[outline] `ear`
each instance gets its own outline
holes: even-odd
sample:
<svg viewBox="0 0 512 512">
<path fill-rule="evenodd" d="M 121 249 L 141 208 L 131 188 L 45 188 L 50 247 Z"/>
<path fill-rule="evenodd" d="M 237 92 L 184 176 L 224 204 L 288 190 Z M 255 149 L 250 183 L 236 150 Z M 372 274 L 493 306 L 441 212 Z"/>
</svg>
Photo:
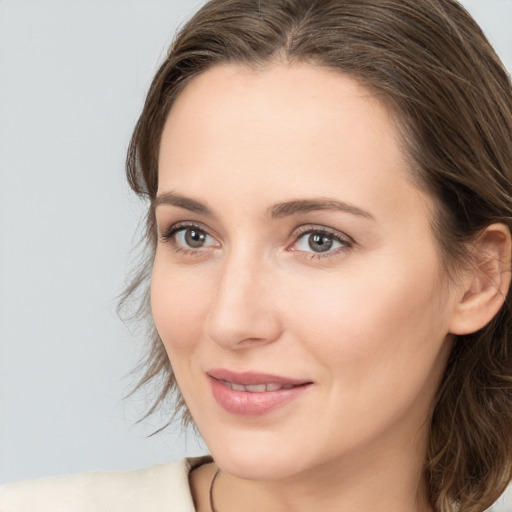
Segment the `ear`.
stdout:
<svg viewBox="0 0 512 512">
<path fill-rule="evenodd" d="M 487 325 L 498 312 L 506 299 L 511 279 L 511 235 L 509 229 L 504 224 L 496 223 L 487 227 L 476 239 L 471 248 L 472 257 L 471 266 L 465 273 L 461 283 L 460 299 L 456 305 L 450 326 L 450 333 L 457 335 L 461 335 L 473 333 Z"/>
</svg>

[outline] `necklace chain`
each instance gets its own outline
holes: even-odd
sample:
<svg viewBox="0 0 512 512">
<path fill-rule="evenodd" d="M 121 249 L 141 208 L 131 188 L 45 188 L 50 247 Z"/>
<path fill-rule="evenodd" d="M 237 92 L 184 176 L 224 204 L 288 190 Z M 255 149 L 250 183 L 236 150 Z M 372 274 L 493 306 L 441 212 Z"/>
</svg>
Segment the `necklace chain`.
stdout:
<svg viewBox="0 0 512 512">
<path fill-rule="evenodd" d="M 211 481 L 209 489 L 209 496 L 210 512 L 217 512 L 214 506 L 213 495 L 213 490 L 214 484 L 217 478 L 220 473 L 220 468 L 217 468 L 217 469 Z"/>
</svg>

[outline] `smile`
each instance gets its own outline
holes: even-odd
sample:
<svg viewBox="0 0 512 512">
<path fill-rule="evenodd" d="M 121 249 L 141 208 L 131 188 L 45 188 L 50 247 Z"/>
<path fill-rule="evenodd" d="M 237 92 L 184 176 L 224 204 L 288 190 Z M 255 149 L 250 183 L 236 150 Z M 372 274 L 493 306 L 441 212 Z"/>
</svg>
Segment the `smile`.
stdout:
<svg viewBox="0 0 512 512">
<path fill-rule="evenodd" d="M 225 386 L 233 390 L 238 391 L 254 393 L 271 392 L 278 391 L 282 389 L 290 389 L 297 386 L 292 384 L 286 384 L 272 383 L 249 385 L 243 385 L 231 382 L 224 380 L 220 380 Z M 305 384 L 298 384 L 303 385 Z"/>
<path fill-rule="evenodd" d="M 268 414 L 300 398 L 312 386 L 314 382 L 267 374 L 249 372 L 237 373 L 222 369 L 215 369 L 207 372 L 207 376 L 209 381 L 213 397 L 223 410 L 235 415 L 250 417 Z"/>
</svg>

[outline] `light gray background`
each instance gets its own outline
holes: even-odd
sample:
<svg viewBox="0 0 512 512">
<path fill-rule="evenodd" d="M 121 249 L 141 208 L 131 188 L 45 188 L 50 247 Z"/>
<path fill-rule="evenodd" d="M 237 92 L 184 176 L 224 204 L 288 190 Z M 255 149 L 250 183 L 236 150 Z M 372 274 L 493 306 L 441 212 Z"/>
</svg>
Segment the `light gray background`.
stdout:
<svg viewBox="0 0 512 512">
<path fill-rule="evenodd" d="M 177 27 L 203 2 L 199 0 L 0 0 L 0 483 L 46 475 L 101 469 L 131 469 L 206 451 L 192 433 L 180 434 L 177 426 L 152 438 L 145 437 L 159 425 L 158 419 L 135 425 L 145 407 L 143 396 L 122 400 L 136 380 L 128 373 L 135 366 L 145 341 L 141 333 L 130 334 L 115 314 L 116 298 L 124 286 L 126 269 L 133 257 L 134 237 L 143 206 L 131 195 L 124 181 L 123 166 L 126 147 L 150 80 Z M 465 0 L 465 4 L 481 24 L 507 66 L 512 71 L 512 0 Z M 512 508 L 512 500 L 499 504 L 500 511 Z"/>
</svg>

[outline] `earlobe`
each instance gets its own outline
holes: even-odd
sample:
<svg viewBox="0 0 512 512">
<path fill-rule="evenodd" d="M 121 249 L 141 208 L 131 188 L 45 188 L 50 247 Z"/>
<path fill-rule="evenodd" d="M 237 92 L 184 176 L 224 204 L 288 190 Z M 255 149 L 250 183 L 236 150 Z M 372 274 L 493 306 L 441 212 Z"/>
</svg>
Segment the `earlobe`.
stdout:
<svg viewBox="0 0 512 512">
<path fill-rule="evenodd" d="M 472 247 L 472 264 L 461 283 L 460 300 L 456 305 L 450 328 L 451 334 L 460 335 L 473 333 L 487 325 L 498 312 L 506 299 L 511 279 L 511 270 L 512 246 L 510 230 L 504 224 L 496 223 L 487 227 L 476 239 Z"/>
</svg>

